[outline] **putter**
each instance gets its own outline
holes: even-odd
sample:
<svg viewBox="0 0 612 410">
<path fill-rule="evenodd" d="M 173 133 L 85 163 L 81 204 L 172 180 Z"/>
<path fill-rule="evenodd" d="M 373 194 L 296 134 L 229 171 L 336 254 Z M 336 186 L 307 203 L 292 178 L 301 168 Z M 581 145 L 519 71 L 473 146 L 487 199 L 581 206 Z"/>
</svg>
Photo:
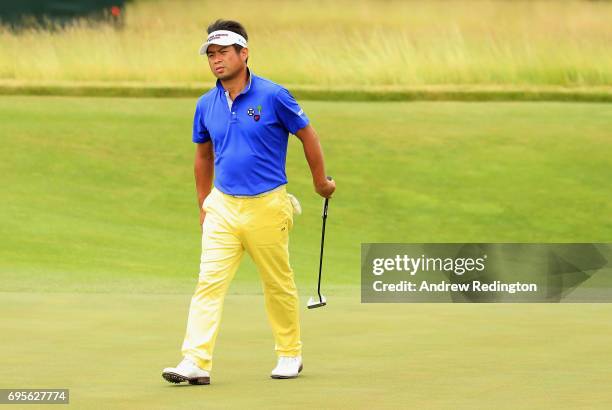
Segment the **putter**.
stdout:
<svg viewBox="0 0 612 410">
<path fill-rule="evenodd" d="M 312 309 L 322 307 L 326 305 L 326 300 L 325 296 L 322 296 L 320 290 L 321 286 L 322 266 L 324 245 L 325 231 L 329 198 L 325 198 L 322 216 L 322 234 L 321 241 L 320 258 L 318 280 L 318 285 L 317 290 L 318 298 L 314 297 L 310 297 L 307 305 L 308 309 Z M 333 179 L 329 176 L 326 178 L 331 181 Z"/>
</svg>

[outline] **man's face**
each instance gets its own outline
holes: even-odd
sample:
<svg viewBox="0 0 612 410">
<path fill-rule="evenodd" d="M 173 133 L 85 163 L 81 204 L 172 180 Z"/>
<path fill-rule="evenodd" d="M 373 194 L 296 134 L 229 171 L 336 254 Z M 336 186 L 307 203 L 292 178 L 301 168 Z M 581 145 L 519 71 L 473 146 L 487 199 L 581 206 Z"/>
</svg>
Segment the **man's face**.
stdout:
<svg viewBox="0 0 612 410">
<path fill-rule="evenodd" d="M 218 79 L 223 80 L 232 79 L 242 70 L 246 63 L 246 59 L 248 58 L 248 49 L 242 48 L 238 53 L 233 45 L 225 46 L 212 44 L 208 47 L 207 52 L 208 61 L 211 71 Z"/>
</svg>

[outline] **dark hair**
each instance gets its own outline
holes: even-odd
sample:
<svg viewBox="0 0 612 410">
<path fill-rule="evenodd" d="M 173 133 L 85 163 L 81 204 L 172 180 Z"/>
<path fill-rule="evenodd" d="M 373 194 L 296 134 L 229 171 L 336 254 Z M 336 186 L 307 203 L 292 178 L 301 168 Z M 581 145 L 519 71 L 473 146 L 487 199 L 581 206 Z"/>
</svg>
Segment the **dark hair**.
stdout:
<svg viewBox="0 0 612 410">
<path fill-rule="evenodd" d="M 230 20 L 217 19 L 217 20 L 210 24 L 207 29 L 208 34 L 218 30 L 224 30 L 231 31 L 240 35 L 248 41 L 248 35 L 244 26 L 240 23 L 236 21 Z M 232 45 L 238 54 L 243 47 L 237 44 Z"/>
</svg>

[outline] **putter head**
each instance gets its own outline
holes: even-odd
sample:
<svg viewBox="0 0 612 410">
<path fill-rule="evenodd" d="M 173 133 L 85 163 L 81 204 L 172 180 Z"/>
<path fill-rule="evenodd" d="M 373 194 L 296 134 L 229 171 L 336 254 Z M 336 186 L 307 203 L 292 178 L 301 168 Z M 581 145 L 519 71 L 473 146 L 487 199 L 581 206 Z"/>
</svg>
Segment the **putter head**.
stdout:
<svg viewBox="0 0 612 410">
<path fill-rule="evenodd" d="M 310 297 L 310 298 L 307 305 L 308 309 L 312 309 L 325 306 L 326 304 L 326 300 L 325 296 L 322 295 L 320 300 L 319 297 Z"/>
</svg>

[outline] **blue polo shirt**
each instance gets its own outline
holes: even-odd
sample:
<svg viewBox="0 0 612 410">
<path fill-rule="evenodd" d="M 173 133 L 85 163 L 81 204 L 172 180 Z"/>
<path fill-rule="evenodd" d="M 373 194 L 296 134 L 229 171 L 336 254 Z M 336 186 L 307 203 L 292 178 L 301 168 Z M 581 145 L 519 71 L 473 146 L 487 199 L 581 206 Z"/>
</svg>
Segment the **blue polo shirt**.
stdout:
<svg viewBox="0 0 612 410">
<path fill-rule="evenodd" d="M 285 168 L 289 133 L 293 134 L 310 123 L 307 116 L 287 89 L 271 81 L 253 74 L 249 71 L 249 80 L 247 86 L 234 100 L 230 110 L 221 81 L 217 80 L 216 86 L 198 99 L 194 118 L 192 139 L 194 143 L 213 142 L 215 175 L 214 182 L 215 187 L 226 194 L 251 196 L 268 191 L 287 183 Z"/>
</svg>

